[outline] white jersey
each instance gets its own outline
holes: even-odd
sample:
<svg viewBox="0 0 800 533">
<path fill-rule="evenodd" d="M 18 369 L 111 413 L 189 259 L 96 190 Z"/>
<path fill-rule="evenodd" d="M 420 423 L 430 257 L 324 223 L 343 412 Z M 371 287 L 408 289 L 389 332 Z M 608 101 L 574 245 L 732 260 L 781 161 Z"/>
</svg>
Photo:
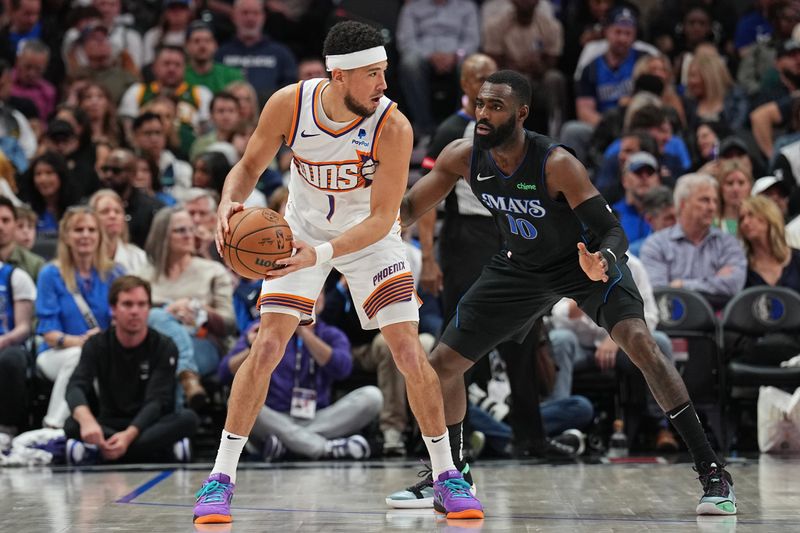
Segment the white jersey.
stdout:
<svg viewBox="0 0 800 533">
<path fill-rule="evenodd" d="M 376 156 L 381 130 L 397 105 L 386 97 L 382 97 L 374 114 L 345 124 L 335 123 L 325 115 L 321 103 L 321 93 L 329 82 L 326 78 L 298 82 L 292 126 L 287 142 L 293 153 L 289 186 L 289 197 L 286 210 L 287 219 L 301 221 L 332 238 L 361 222 L 369 215 L 372 178 L 377 166 Z M 400 231 L 398 221 L 392 231 Z"/>
</svg>

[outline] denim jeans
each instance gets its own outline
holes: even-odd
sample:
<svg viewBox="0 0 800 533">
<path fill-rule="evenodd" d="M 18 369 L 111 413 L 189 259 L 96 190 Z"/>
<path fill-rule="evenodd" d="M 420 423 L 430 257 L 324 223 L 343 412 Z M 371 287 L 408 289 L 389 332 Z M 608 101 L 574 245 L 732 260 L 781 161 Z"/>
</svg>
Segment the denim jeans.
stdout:
<svg viewBox="0 0 800 533">
<path fill-rule="evenodd" d="M 594 415 L 592 403 L 585 397 L 576 395 L 561 399 L 543 402 L 539 405 L 546 436 L 553 437 L 568 429 L 576 429 L 585 430 L 592 422 Z M 488 445 L 497 452 L 506 454 L 512 437 L 512 431 L 509 425 L 496 419 L 482 409 L 470 403 L 468 417 L 473 429 L 482 432 L 486 437 Z"/>
</svg>

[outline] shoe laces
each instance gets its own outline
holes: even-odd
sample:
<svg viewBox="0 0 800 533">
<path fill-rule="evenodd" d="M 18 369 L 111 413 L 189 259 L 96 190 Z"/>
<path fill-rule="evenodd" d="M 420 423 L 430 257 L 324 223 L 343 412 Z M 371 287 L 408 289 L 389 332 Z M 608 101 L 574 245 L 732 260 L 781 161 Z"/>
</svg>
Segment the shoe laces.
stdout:
<svg viewBox="0 0 800 533">
<path fill-rule="evenodd" d="M 727 497 L 729 492 L 728 481 L 726 473 L 723 466 L 718 466 L 712 463 L 705 473 L 701 473 L 698 477 L 703 487 L 706 496 L 717 497 Z M 696 467 L 694 470 L 697 471 Z"/>
<path fill-rule="evenodd" d="M 228 489 L 229 484 L 219 482 L 215 480 L 205 484 L 195 495 L 198 501 L 202 500 L 202 503 L 224 503 L 226 490 Z"/>
<path fill-rule="evenodd" d="M 459 498 L 472 498 L 472 494 L 470 490 L 470 485 L 462 478 L 455 478 L 451 479 L 448 479 L 442 482 L 445 488 L 450 492 L 452 497 Z"/>
<path fill-rule="evenodd" d="M 413 492 L 418 491 L 427 487 L 433 486 L 432 469 L 430 465 L 423 463 L 423 469 L 418 472 L 417 476 L 422 479 L 412 486 L 408 487 L 406 490 Z"/>
</svg>

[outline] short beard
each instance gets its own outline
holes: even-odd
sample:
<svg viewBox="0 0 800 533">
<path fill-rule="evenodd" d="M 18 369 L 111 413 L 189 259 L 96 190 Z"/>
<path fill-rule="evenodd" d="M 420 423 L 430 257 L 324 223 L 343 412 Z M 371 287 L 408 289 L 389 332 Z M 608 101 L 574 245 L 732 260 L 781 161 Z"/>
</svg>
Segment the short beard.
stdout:
<svg viewBox="0 0 800 533">
<path fill-rule="evenodd" d="M 369 117 L 373 115 L 375 111 L 372 111 L 356 102 L 349 93 L 345 95 L 344 102 L 348 110 L 353 113 L 357 115 L 365 118 Z"/>
<path fill-rule="evenodd" d="M 499 126 L 490 133 L 485 135 L 475 135 L 476 141 L 479 148 L 483 150 L 487 150 L 501 145 L 508 141 L 512 136 L 517 126 L 515 116 L 511 116 L 509 120 Z"/>
</svg>

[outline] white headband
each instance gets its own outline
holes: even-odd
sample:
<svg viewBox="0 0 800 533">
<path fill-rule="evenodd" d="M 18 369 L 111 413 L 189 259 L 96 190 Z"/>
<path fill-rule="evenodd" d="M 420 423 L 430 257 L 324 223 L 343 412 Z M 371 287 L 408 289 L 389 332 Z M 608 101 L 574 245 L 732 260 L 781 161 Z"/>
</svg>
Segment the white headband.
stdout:
<svg viewBox="0 0 800 533">
<path fill-rule="evenodd" d="M 346 54 L 332 55 L 326 56 L 326 65 L 327 71 L 331 71 L 335 68 L 346 70 L 351 70 L 373 64 L 388 59 L 384 46 L 377 46 L 375 47 Z"/>
</svg>

